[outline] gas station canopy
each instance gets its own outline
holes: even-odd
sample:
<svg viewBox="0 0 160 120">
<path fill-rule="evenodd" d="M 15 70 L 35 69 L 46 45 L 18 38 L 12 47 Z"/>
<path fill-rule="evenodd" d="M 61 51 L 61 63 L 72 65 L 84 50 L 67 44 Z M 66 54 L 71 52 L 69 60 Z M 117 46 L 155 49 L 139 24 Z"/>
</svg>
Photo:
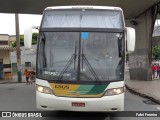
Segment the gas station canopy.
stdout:
<svg viewBox="0 0 160 120">
<path fill-rule="evenodd" d="M 1 0 L 0 7 L 0 13 L 13 13 L 30 14 L 42 14 L 44 9 L 49 6 L 58 6 L 75 5 L 88 5 L 105 6 L 111 6 L 120 7 L 123 9 L 126 20 L 127 19 L 139 16 L 141 14 L 154 5 L 160 2 L 160 0 Z"/>
</svg>

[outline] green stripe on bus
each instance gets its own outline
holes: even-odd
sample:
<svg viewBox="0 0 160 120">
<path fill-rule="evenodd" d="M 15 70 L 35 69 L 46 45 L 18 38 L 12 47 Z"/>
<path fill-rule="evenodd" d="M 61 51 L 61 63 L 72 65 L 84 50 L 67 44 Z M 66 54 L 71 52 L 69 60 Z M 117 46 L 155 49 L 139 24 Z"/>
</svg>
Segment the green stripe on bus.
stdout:
<svg viewBox="0 0 160 120">
<path fill-rule="evenodd" d="M 106 88 L 109 84 L 105 85 L 80 85 L 80 86 L 76 91 L 72 92 L 70 92 L 74 94 L 78 92 L 78 93 L 86 95 L 88 94 L 89 95 L 95 94 L 99 94 L 103 93 Z"/>
<path fill-rule="evenodd" d="M 81 94 L 85 94 L 89 92 L 87 91 L 89 91 L 96 85 L 80 85 L 80 86 L 76 91 L 72 92 L 73 94 L 79 92 Z"/>
<path fill-rule="evenodd" d="M 89 91 L 87 91 L 89 92 L 85 94 L 99 94 L 103 93 L 106 88 L 108 85 L 96 85 Z"/>
</svg>

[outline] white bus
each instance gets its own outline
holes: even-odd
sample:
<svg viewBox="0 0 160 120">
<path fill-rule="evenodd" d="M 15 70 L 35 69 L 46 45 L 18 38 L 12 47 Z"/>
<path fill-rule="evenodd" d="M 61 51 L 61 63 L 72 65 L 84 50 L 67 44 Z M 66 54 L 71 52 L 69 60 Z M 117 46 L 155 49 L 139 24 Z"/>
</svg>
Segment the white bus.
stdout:
<svg viewBox="0 0 160 120">
<path fill-rule="evenodd" d="M 126 28 L 122 9 L 118 7 L 92 6 L 62 6 L 60 7 L 47 7 L 44 11 L 39 31 L 37 54 L 36 77 L 36 103 L 38 109 L 53 110 L 78 111 L 95 111 L 99 112 L 118 111 L 124 111 L 124 82 L 125 56 L 126 52 L 133 52 L 135 44 L 135 30 L 132 28 Z"/>
</svg>

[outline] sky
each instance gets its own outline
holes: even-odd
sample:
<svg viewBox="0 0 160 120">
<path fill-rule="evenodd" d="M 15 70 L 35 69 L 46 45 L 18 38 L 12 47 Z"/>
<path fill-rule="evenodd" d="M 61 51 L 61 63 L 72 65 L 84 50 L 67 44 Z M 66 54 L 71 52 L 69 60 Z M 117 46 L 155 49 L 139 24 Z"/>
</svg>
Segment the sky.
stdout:
<svg viewBox="0 0 160 120">
<path fill-rule="evenodd" d="M 8 14 L 0 13 L 0 34 L 16 35 L 14 34 L 16 34 L 15 29 L 15 14 Z M 19 14 L 19 28 L 20 34 L 24 34 L 24 31 L 27 26 L 39 26 L 42 18 L 42 15 L 38 15 L 26 14 Z M 35 31 L 37 30 L 33 31 L 33 32 L 37 32 Z"/>
</svg>

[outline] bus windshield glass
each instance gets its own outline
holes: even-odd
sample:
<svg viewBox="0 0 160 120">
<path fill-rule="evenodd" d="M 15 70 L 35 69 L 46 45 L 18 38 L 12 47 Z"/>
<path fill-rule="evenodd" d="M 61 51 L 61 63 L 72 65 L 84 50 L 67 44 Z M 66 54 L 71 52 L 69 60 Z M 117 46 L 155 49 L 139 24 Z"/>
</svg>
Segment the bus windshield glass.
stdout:
<svg viewBox="0 0 160 120">
<path fill-rule="evenodd" d="M 44 14 L 44 17 L 42 23 L 42 28 L 69 28 L 67 27 L 74 28 L 115 28 L 119 29 L 123 28 L 123 24 L 122 11 L 118 10 L 99 10 L 89 9 L 83 10 L 79 9 L 73 10 L 69 10 L 65 9 L 67 10 L 46 10 Z"/>
<path fill-rule="evenodd" d="M 39 34 L 39 40 L 37 68 L 37 77 L 43 79 L 54 81 L 105 81 L 124 80 L 124 32 L 116 33 L 118 32 L 49 32 L 41 31 Z"/>
</svg>

